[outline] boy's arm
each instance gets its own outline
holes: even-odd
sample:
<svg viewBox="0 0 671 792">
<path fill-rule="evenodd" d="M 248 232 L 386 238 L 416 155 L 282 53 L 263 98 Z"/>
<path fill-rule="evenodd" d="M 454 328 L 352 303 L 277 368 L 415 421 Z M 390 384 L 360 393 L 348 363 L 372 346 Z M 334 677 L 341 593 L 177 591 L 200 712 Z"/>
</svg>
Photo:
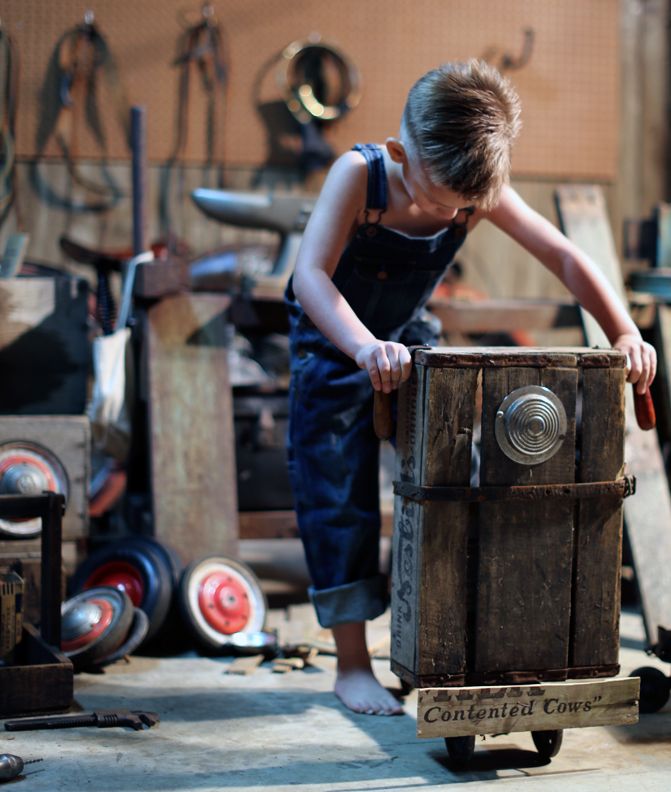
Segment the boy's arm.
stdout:
<svg viewBox="0 0 671 792">
<path fill-rule="evenodd" d="M 343 250 L 355 231 L 365 206 L 367 187 L 367 167 L 363 156 L 356 152 L 349 152 L 338 158 L 330 170 L 305 230 L 297 258 L 293 279 L 293 290 L 300 305 L 313 322 L 332 343 L 368 372 L 374 389 L 389 392 L 409 376 L 411 368 L 410 354 L 403 345 L 377 339 L 359 319 L 333 282 L 332 278 Z"/>
<path fill-rule="evenodd" d="M 616 292 L 595 263 L 552 224 L 526 204 L 520 196 L 509 186 L 505 186 L 498 204 L 491 211 L 479 213 L 513 238 L 561 280 L 582 306 L 596 318 L 612 345 L 629 356 L 630 364 L 629 381 L 637 383 L 637 391 L 643 394 L 654 378 L 656 369 L 656 353 L 652 346 L 644 342 L 638 329 Z"/>
</svg>

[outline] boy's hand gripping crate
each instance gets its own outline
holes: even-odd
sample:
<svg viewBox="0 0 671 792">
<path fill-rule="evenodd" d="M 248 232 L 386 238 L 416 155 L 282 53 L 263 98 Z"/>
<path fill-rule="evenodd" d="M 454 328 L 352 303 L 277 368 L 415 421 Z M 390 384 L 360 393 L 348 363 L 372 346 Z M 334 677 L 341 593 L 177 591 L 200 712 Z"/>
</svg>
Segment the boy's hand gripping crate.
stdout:
<svg viewBox="0 0 671 792">
<path fill-rule="evenodd" d="M 413 376 L 399 391 L 392 585 L 392 669 L 403 681 L 419 690 L 418 735 L 443 736 L 635 722 L 637 716 L 638 679 L 564 682 L 616 676 L 618 665 L 623 498 L 632 492 L 635 481 L 624 472 L 624 356 L 615 350 L 503 348 L 440 348 L 415 350 Z M 537 696 L 536 708 L 464 707 L 465 701 L 515 697 L 523 684 L 525 695 Z M 589 701 L 587 709 L 543 704 L 550 697 Z"/>
</svg>

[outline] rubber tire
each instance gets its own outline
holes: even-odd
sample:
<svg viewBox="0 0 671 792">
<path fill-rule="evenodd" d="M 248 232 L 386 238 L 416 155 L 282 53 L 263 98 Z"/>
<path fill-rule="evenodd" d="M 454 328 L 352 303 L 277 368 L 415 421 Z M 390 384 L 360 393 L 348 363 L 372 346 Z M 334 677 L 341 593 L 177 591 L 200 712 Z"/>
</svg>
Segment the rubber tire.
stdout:
<svg viewBox="0 0 671 792">
<path fill-rule="evenodd" d="M 549 760 L 557 755 L 561 747 L 563 739 L 563 730 L 544 730 L 540 731 L 531 731 L 533 741 L 539 755 L 545 760 Z"/>
<path fill-rule="evenodd" d="M 640 696 L 639 709 L 642 714 L 651 714 L 658 711 L 664 707 L 668 700 L 671 690 L 671 679 L 665 675 L 662 671 L 654 667 L 641 667 L 631 672 L 630 677 L 640 677 Z"/>
<path fill-rule="evenodd" d="M 135 607 L 132 622 L 128 633 L 123 643 L 114 651 L 104 657 L 97 663 L 97 667 L 103 667 L 115 663 L 133 652 L 142 645 L 149 629 L 149 619 L 142 609 Z"/>
<path fill-rule="evenodd" d="M 445 737 L 445 744 L 450 761 L 455 768 L 465 768 L 473 757 L 475 746 L 475 735 L 467 735 L 469 736 L 451 737 Z"/>
<path fill-rule="evenodd" d="M 72 663 L 75 672 L 92 669 L 98 665 L 101 660 L 119 648 L 126 640 L 133 621 L 135 608 L 126 592 L 113 587 L 105 586 L 88 589 L 93 597 L 97 592 L 104 593 L 112 599 L 116 599 L 119 610 L 119 615 L 115 623 L 109 626 L 107 630 L 94 641 L 82 648 L 72 652 L 62 652 Z M 62 607 L 66 608 L 73 598 L 64 602 Z M 76 597 L 85 592 L 80 592 Z"/>
<path fill-rule="evenodd" d="M 171 574 L 173 585 L 175 588 L 179 583 L 184 564 L 177 551 L 168 544 L 149 536 L 131 536 L 127 541 L 141 547 L 149 547 L 161 557 L 165 563 Z"/>
<path fill-rule="evenodd" d="M 137 571 L 143 583 L 144 595 L 139 605 L 149 619 L 149 629 L 144 641 L 147 641 L 158 632 L 164 623 L 169 611 L 174 589 L 172 569 L 162 555 L 147 543 L 139 542 L 132 536 L 114 542 L 95 551 L 84 560 L 76 569 L 70 581 L 71 594 L 78 593 L 91 586 L 86 583 L 102 565 L 116 561 L 127 563 Z"/>
<path fill-rule="evenodd" d="M 242 577 L 259 604 L 259 613 L 253 624 L 249 625 L 251 632 L 260 632 L 264 630 L 267 611 L 267 601 L 258 579 L 250 567 L 242 562 L 223 556 L 206 556 L 189 564 L 183 571 L 177 593 L 178 606 L 185 625 L 198 645 L 204 650 L 209 651 L 230 648 L 230 642 L 224 633 L 216 634 L 215 629 L 207 630 L 199 622 L 198 615 L 194 613 L 192 604 L 190 600 L 190 592 L 202 568 L 207 565 L 218 563 L 223 567 L 228 567 Z"/>
</svg>

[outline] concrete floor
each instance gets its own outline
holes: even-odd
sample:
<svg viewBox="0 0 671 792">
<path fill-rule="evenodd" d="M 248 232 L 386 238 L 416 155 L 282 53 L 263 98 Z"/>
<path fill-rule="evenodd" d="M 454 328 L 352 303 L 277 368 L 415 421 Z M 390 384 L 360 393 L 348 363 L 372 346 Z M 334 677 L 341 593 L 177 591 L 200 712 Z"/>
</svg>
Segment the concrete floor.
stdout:
<svg viewBox="0 0 671 792">
<path fill-rule="evenodd" d="M 167 658 L 136 656 L 107 668 L 104 673 L 75 675 L 76 705 L 86 710 L 122 708 L 156 710 L 162 720 L 155 728 L 138 732 L 118 728 L 2 733 L 0 751 L 18 754 L 26 760 L 41 757 L 43 762 L 27 766 L 25 776 L 6 787 L 41 792 L 92 788 L 101 792 L 129 792 L 137 790 L 246 790 L 337 792 L 444 789 L 491 789 L 498 783 L 502 789 L 549 792 L 570 790 L 667 792 L 671 777 L 671 703 L 655 715 L 644 715 L 636 726 L 566 730 L 561 751 L 550 763 L 542 764 L 527 732 L 477 740 L 475 755 L 467 771 L 451 771 L 442 739 L 420 740 L 415 736 L 416 693 L 405 698 L 405 715 L 391 718 L 356 715 L 343 708 L 331 692 L 334 679 L 334 656 L 320 653 L 309 668 L 278 674 L 266 662 L 249 676 L 230 675 L 231 657 L 210 658 L 187 651 Z M 243 548 L 242 554 L 261 574 L 271 602 L 296 598 L 303 571 L 290 557 L 295 550 L 287 541 L 271 553 L 275 569 L 284 567 L 288 575 L 269 576 L 270 559 L 258 545 Z M 634 609 L 622 613 L 622 674 L 650 664 L 669 674 L 670 667 L 644 654 L 642 619 Z M 319 631 L 309 606 L 298 601 L 287 608 L 271 607 L 269 623 L 279 630 L 281 642 Z M 387 614 L 370 625 L 371 644 L 383 645 L 389 623 Z M 399 688 L 386 659 L 374 659 L 378 674 L 389 687 Z"/>
</svg>

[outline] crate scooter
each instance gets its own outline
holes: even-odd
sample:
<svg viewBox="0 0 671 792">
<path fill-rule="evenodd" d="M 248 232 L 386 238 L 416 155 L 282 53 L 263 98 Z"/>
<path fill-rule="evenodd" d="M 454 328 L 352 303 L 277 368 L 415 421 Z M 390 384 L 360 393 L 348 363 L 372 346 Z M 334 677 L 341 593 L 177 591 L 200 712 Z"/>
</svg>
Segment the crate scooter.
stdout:
<svg viewBox="0 0 671 792">
<path fill-rule="evenodd" d="M 391 666 L 404 685 L 418 689 L 417 735 L 428 738 L 443 737 L 451 759 L 467 763 L 473 752 L 476 735 L 530 731 L 539 754 L 548 760 L 558 752 L 564 728 L 635 723 L 638 719 L 639 679 L 618 676 L 623 498 L 633 493 L 636 480 L 624 473 L 625 357 L 616 350 L 578 348 L 544 349 L 501 347 L 497 348 L 416 348 L 412 376 L 399 390 L 392 559 Z"/>
</svg>

